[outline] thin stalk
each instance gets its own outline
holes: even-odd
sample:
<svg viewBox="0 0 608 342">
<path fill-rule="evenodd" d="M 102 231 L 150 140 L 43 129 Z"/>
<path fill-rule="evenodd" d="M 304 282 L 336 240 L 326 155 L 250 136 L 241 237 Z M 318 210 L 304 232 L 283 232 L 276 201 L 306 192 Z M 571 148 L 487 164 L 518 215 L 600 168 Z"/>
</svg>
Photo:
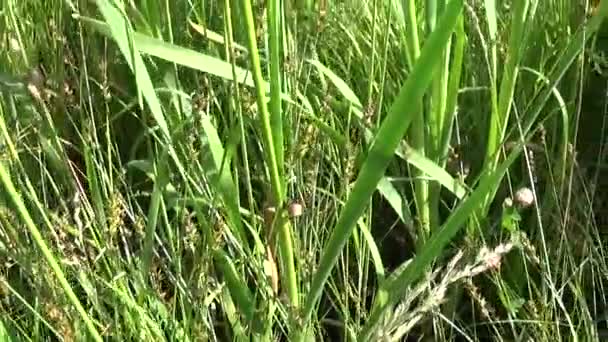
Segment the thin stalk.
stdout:
<svg viewBox="0 0 608 342">
<path fill-rule="evenodd" d="M 500 85 L 497 104 L 490 118 L 486 153 L 484 163 L 484 169 L 494 170 L 498 164 L 500 145 L 504 140 L 508 124 L 519 67 L 522 49 L 521 42 L 524 38 L 526 15 L 528 8 L 528 0 L 519 0 L 514 3 L 513 8 L 512 27 L 510 36 L 506 63 Z M 480 217 L 484 216 L 492 199 L 494 194 L 490 194 L 486 199 L 486 203 L 480 208 Z M 494 91 L 497 87 L 495 84 Z"/>
<path fill-rule="evenodd" d="M 280 0 L 271 0 L 269 6 L 268 25 L 269 29 L 270 53 L 269 59 L 270 83 L 270 123 L 273 136 L 274 147 L 276 155 L 279 174 L 282 178 L 284 175 L 284 158 L 283 133 L 282 110 L 282 105 L 280 96 L 282 88 L 281 69 L 282 62 L 281 55 L 281 32 L 282 32 Z"/>
<path fill-rule="evenodd" d="M 495 0 L 484 0 L 484 5 L 486 16 L 486 21 L 488 26 L 489 42 L 489 46 L 484 53 L 489 54 L 489 56 L 486 55 L 489 65 L 488 64 L 489 71 L 490 85 L 491 101 L 492 117 L 496 116 L 498 112 L 498 89 L 497 80 L 498 76 L 497 69 L 498 60 L 497 55 L 497 44 L 498 38 L 497 33 L 498 29 L 497 25 L 496 6 Z M 487 47 L 487 44 L 483 45 Z"/>
<path fill-rule="evenodd" d="M 498 162 L 498 152 L 500 144 L 503 140 L 507 129 L 507 125 L 511 108 L 518 72 L 522 49 L 520 42 L 522 41 L 524 34 L 526 15 L 528 7 L 528 0 L 519 0 L 514 2 L 512 27 L 507 54 L 507 59 L 498 95 L 498 103 L 497 112 L 491 116 L 488 138 L 485 164 L 494 170 Z"/>
<path fill-rule="evenodd" d="M 234 94 L 233 98 L 236 111 L 241 142 L 240 144 L 241 148 L 242 158 L 247 195 L 247 199 L 250 212 L 254 213 L 254 205 L 253 190 L 251 186 L 251 173 L 249 163 L 244 123 L 238 79 L 236 68 L 236 62 L 233 45 L 234 45 L 233 37 L 232 14 L 231 8 L 229 0 L 225 0 L 224 3 L 225 19 L 224 21 L 226 30 L 225 34 L 227 55 L 230 61 L 233 80 L 233 88 Z M 255 220 L 255 214 L 251 217 Z"/>
<path fill-rule="evenodd" d="M 464 16 L 461 16 L 457 24 L 455 32 L 455 44 L 452 62 L 452 66 L 450 72 L 451 75 L 448 86 L 448 93 L 445 116 L 443 125 L 445 129 L 444 130 L 441 139 L 440 152 L 443 157 L 439 165 L 444 166 L 446 165 L 448 149 L 450 144 L 457 107 L 457 101 L 461 78 L 463 63 L 465 42 L 466 38 L 464 28 Z"/>
<path fill-rule="evenodd" d="M 390 36 L 389 32 L 390 30 L 390 25 L 392 18 L 392 10 L 388 9 L 386 14 L 387 18 L 385 28 L 383 34 L 385 38 L 383 41 L 383 55 L 380 86 L 377 102 L 378 104 L 376 110 L 376 126 L 380 126 L 380 120 L 383 107 L 383 103 L 387 72 L 388 68 L 388 54 L 390 46 L 389 42 Z"/>
<path fill-rule="evenodd" d="M 464 18 L 462 14 L 457 23 L 455 30 L 454 49 L 447 93 L 446 108 L 443 126 L 444 128 L 441 138 L 440 148 L 439 152 L 442 158 L 439 162 L 440 166 L 445 167 L 447 161 L 447 157 L 454 126 L 457 107 L 457 102 L 463 65 L 465 41 Z M 457 286 L 452 290 L 452 294 L 445 304 L 445 308 L 444 312 L 452 319 L 456 314 L 456 309 L 461 302 L 462 287 Z"/>
<path fill-rule="evenodd" d="M 413 169 L 415 200 L 420 228 L 418 236 L 419 245 L 422 245 L 430 233 L 430 220 L 429 191 L 428 182 L 420 170 Z M 418 22 L 416 14 L 416 5 L 414 0 L 408 0 L 405 7 L 406 14 L 405 23 L 408 36 L 406 40 L 407 44 L 408 58 L 410 69 L 414 66 L 420 54 L 420 46 L 418 34 Z M 425 143 L 425 132 L 426 128 L 422 103 L 414 104 L 417 108 L 410 132 L 411 146 L 424 156 L 426 154 Z"/>
<path fill-rule="evenodd" d="M 154 183 L 152 197 L 148 211 L 147 222 L 145 231 L 146 233 L 144 243 L 142 258 L 141 276 L 144 281 L 148 276 L 151 264 L 153 253 L 155 236 L 157 227 L 158 217 L 161 205 L 164 189 L 167 182 L 167 177 L 165 169 L 165 166 L 167 162 L 167 153 L 164 149 L 158 161 L 154 167 L 156 177 Z M 139 304 L 142 304 L 144 290 L 141 293 Z"/>
<path fill-rule="evenodd" d="M 441 147 L 443 132 L 448 128 L 444 127 L 448 93 L 449 71 L 451 43 L 451 38 L 447 43 L 442 53 L 442 57 L 443 61 L 433 82 L 431 93 L 428 123 L 429 131 L 430 135 L 427 140 L 426 152 L 428 157 L 439 164 L 444 158 Z M 429 182 L 429 230 L 439 226 L 439 219 L 440 185 L 436 182 Z M 436 0 L 427 0 L 427 6 L 433 6 L 436 12 L 431 13 L 427 11 L 427 19 L 429 34 L 432 32 L 436 17 L 444 7 L 442 2 L 438 5 Z"/>
<path fill-rule="evenodd" d="M 255 27 L 251 4 L 248 0 L 242 0 L 242 4 L 246 22 L 249 53 L 251 60 L 253 76 L 256 90 L 258 108 L 260 116 L 267 163 L 270 170 L 270 176 L 273 199 L 276 208 L 282 208 L 285 201 L 278 160 L 276 154 L 270 117 L 266 105 L 266 98 L 264 81 L 262 75 L 258 49 L 256 41 Z M 285 287 L 292 306 L 297 308 L 299 305 L 297 278 L 295 270 L 293 250 L 289 221 L 281 221 L 279 228 L 279 244 L 281 251 L 281 256 L 283 267 L 283 277 L 286 281 Z"/>
<path fill-rule="evenodd" d="M 434 29 L 436 24 L 437 14 L 438 14 L 437 9 L 437 0 L 426 0 L 425 6 L 426 16 L 427 34 L 430 34 Z"/>
<path fill-rule="evenodd" d="M 374 0 L 373 3 L 372 27 L 371 58 L 370 67 L 371 69 L 369 75 L 370 75 L 369 82 L 367 98 L 367 104 L 370 108 L 374 106 L 373 100 L 372 99 L 375 74 L 376 54 L 376 36 L 377 14 L 377 0 Z"/>
<path fill-rule="evenodd" d="M 24 41 L 21 34 L 21 30 L 18 24 L 20 21 L 15 14 L 14 9 L 14 2 L 9 0 L 9 4 L 7 7 L 8 11 L 8 17 L 13 28 L 13 32 L 15 35 L 21 49 L 20 50 L 21 56 L 26 67 L 30 68 L 30 64 L 29 59 L 27 55 L 26 49 L 24 49 Z"/>
<path fill-rule="evenodd" d="M 271 0 L 269 6 L 268 25 L 269 29 L 270 53 L 269 59 L 270 81 L 270 122 L 276 157 L 276 162 L 280 179 L 284 181 L 284 149 L 282 108 L 281 97 L 282 86 L 281 69 L 283 62 L 281 57 L 282 25 L 282 13 L 280 0 Z M 296 307 L 298 306 L 298 292 L 295 265 L 293 253 L 293 244 L 289 220 L 281 218 L 278 232 L 279 236 L 280 259 L 283 270 L 280 274 L 283 282 L 287 287 L 290 298 Z M 286 184 L 283 182 L 281 190 L 281 200 L 275 204 L 284 204 L 286 193 Z"/>
<path fill-rule="evenodd" d="M 94 323 L 80 302 L 70 285 L 64 273 L 56 259 L 47 245 L 25 206 L 21 197 L 17 191 L 3 163 L 0 163 L 0 180 L 26 226 L 38 247 L 48 263 L 51 269 L 55 274 L 60 284 L 71 303 L 73 304 L 83 320 L 89 332 L 95 341 L 101 342 L 103 340 L 96 328 Z"/>
</svg>

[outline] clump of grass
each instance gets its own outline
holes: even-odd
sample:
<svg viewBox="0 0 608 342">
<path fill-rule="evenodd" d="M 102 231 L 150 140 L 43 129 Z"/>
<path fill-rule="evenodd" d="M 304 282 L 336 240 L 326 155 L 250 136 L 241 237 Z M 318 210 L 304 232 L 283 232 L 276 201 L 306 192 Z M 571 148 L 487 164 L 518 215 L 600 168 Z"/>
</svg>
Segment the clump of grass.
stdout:
<svg viewBox="0 0 608 342">
<path fill-rule="evenodd" d="M 390 1 L 360 0 L 348 6 L 332 1 L 251 1 L 129 2 L 101 0 L 95 2 L 1 3 L 0 127 L 4 158 L 0 167 L 0 261 L 0 334 L 11 338 L 205 340 L 343 339 L 358 340 L 436 336 L 444 340 L 501 338 L 600 340 L 604 332 L 597 318 L 604 309 L 605 239 L 592 216 L 594 205 L 587 180 L 578 178 L 580 160 L 575 156 L 580 117 L 587 116 L 584 84 L 590 67 L 586 57 L 599 33 L 608 5 L 604 2 L 592 13 L 566 0 L 516 0 L 509 6 L 489 0 L 480 3 L 461 0 Z"/>
</svg>

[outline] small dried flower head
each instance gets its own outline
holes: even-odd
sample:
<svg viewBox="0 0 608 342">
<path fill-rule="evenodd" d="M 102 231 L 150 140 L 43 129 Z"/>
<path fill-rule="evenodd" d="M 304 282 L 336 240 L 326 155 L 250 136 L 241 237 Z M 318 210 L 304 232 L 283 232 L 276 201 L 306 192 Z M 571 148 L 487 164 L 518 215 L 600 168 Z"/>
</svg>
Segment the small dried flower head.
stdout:
<svg viewBox="0 0 608 342">
<path fill-rule="evenodd" d="M 501 265 L 501 260 L 503 256 L 511 251 L 513 247 L 513 243 L 509 242 L 498 245 L 492 252 L 486 251 L 484 260 L 485 266 L 489 269 L 499 269 Z"/>
<path fill-rule="evenodd" d="M 514 198 L 514 202 L 520 206 L 525 208 L 531 206 L 534 202 L 534 193 L 529 188 L 525 187 L 524 188 L 520 188 L 515 194 Z"/>
<path fill-rule="evenodd" d="M 487 255 L 485 262 L 486 267 L 489 269 L 499 269 L 501 264 L 501 255 L 497 253 L 491 253 Z"/>
<path fill-rule="evenodd" d="M 303 207 L 301 204 L 294 202 L 290 204 L 288 208 L 289 216 L 293 218 L 294 217 L 298 217 L 302 215 L 303 211 Z"/>
</svg>

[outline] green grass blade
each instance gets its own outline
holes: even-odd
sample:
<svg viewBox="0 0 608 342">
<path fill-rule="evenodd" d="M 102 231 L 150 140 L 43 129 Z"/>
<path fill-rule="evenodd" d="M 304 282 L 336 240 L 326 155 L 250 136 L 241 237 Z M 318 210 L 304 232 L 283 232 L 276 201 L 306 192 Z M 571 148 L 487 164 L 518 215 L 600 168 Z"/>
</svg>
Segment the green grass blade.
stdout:
<svg viewBox="0 0 608 342">
<path fill-rule="evenodd" d="M 490 125 L 488 135 L 488 141 L 485 164 L 493 169 L 498 161 L 498 151 L 507 129 L 509 116 L 513 102 L 513 98 L 521 60 L 523 48 L 520 43 L 524 39 L 526 15 L 528 12 L 528 0 L 516 0 L 513 6 L 512 23 L 506 61 L 498 95 L 498 104 L 497 111 L 490 117 Z"/>
<path fill-rule="evenodd" d="M 450 2 L 444 15 L 438 23 L 435 31 L 431 34 L 422 50 L 421 55 L 383 122 L 372 145 L 350 196 L 341 213 L 330 238 L 324 249 L 318 269 L 313 278 L 310 292 L 306 299 L 303 312 L 303 320 L 307 323 L 328 279 L 333 268 L 356 223 L 366 206 L 370 197 L 384 173 L 399 143 L 410 124 L 413 116 L 411 104 L 420 102 L 433 77 L 433 72 L 441 60 L 440 52 L 450 37 L 463 5 L 462 0 L 455 0 Z"/>
<path fill-rule="evenodd" d="M 33 307 L 28 302 L 23 296 L 4 279 L 0 279 L 0 285 L 7 289 L 11 294 L 15 298 L 38 320 L 52 332 L 56 337 L 60 337 L 61 335 L 51 324 L 48 320 L 44 317 Z M 4 341 L 1 338 L 0 341 Z M 0 333 L 0 337 L 2 336 Z"/>
<path fill-rule="evenodd" d="M 98 176 L 98 172 L 99 168 L 95 164 L 92 148 L 85 143 L 83 156 L 84 155 L 87 178 L 91 193 L 93 205 L 95 212 L 95 214 L 99 227 L 106 227 L 106 217 L 104 209 L 104 197 L 102 192 L 100 179 Z"/>
<path fill-rule="evenodd" d="M 238 273 L 231 259 L 221 250 L 217 250 L 215 253 L 215 258 L 218 267 L 221 271 L 227 286 L 232 297 L 241 311 L 247 322 L 253 322 L 255 309 L 255 303 L 252 295 L 245 282 Z"/>
<path fill-rule="evenodd" d="M 495 0 L 484 0 L 484 6 L 486 17 L 486 22 L 488 27 L 489 41 L 491 42 L 498 38 L 497 36 L 498 30 L 496 11 L 496 4 Z M 493 86 L 491 87 L 495 87 L 497 72 L 496 68 L 497 60 L 497 48 L 496 44 L 491 44 L 490 48 L 490 52 L 491 74 Z"/>
<path fill-rule="evenodd" d="M 403 197 L 394 186 L 388 178 L 384 177 L 378 182 L 377 189 L 381 195 L 386 199 L 389 204 L 397 214 L 403 223 L 408 224 L 412 224 L 413 220 L 408 209 L 407 205 L 403 203 L 404 199 Z"/>
<path fill-rule="evenodd" d="M 155 176 L 152 195 L 148 210 L 142 259 L 141 269 L 143 280 L 148 277 L 154 250 L 154 244 L 157 225 L 159 212 L 163 198 L 163 194 L 168 181 L 165 164 L 167 160 L 166 156 L 166 152 L 163 152 L 159 159 L 153 167 Z M 140 297 L 140 303 L 144 298 L 143 290 Z"/>
<path fill-rule="evenodd" d="M 378 281 L 380 282 L 384 279 L 385 275 L 385 271 L 379 249 L 371 233 L 366 225 L 360 219 L 358 226 L 362 233 L 370 253 L 372 262 L 375 270 Z"/>
<path fill-rule="evenodd" d="M 406 144 L 402 144 L 401 148 L 397 154 L 410 164 L 414 166 L 425 175 L 436 181 L 447 189 L 458 198 L 461 199 L 465 196 L 468 191 L 462 183 L 455 179 L 445 170 L 431 160 L 423 156 L 418 152 Z"/>
<path fill-rule="evenodd" d="M 413 170 L 414 184 L 414 202 L 418 215 L 418 241 L 425 241 L 429 234 L 431 229 L 431 212 L 429 187 L 429 183 L 417 169 Z M 417 17 L 417 8 L 415 0 L 403 1 L 403 10 L 405 14 L 405 33 L 406 55 L 409 68 L 412 69 L 420 56 L 420 40 L 418 33 L 420 23 Z M 409 139 L 412 147 L 416 149 L 423 155 L 427 155 L 426 138 L 425 133 L 427 126 L 423 103 L 423 98 L 418 102 L 409 104 L 416 107 L 412 121 L 412 126 L 408 133 Z M 446 42 L 436 54 L 442 54 L 445 48 L 448 43 Z"/>
<path fill-rule="evenodd" d="M 161 130 L 164 138 L 169 139 L 170 135 L 168 126 L 163 113 L 161 105 L 155 93 L 155 89 L 147 72 L 146 67 L 141 56 L 137 50 L 133 49 L 131 36 L 132 32 L 127 31 L 128 23 L 118 9 L 109 2 L 105 0 L 96 0 L 99 9 L 106 21 L 112 37 L 119 47 L 127 62 L 134 73 L 136 78 L 136 82 L 148 105 L 157 124 Z"/>
<path fill-rule="evenodd" d="M 201 141 L 201 146 L 208 146 L 211 158 L 210 163 L 214 165 L 204 165 L 207 169 L 208 174 L 216 185 L 219 193 L 223 200 L 228 216 L 230 227 L 235 229 L 241 243 L 246 246 L 245 234 L 241 220 L 239 200 L 237 196 L 236 187 L 231 172 L 230 161 L 225 160 L 225 152 L 218 134 L 211 120 L 210 116 L 204 115 L 201 119 L 201 124 L 204 134 L 200 136 L 201 140 L 206 136 L 206 141 Z"/>
<path fill-rule="evenodd" d="M 213 75 L 229 81 L 233 80 L 232 68 L 231 64 L 220 59 L 197 52 L 193 50 L 162 41 L 138 32 L 133 32 L 132 36 L 137 49 L 142 53 L 157 57 L 168 61 Z M 110 28 L 107 24 L 100 21 L 82 16 L 77 16 L 78 19 L 88 24 L 101 33 L 107 36 L 111 36 Z M 251 71 L 241 68 L 234 66 L 238 84 L 254 87 Z"/>
<path fill-rule="evenodd" d="M 39 249 L 48 263 L 51 269 L 55 274 L 61 286 L 69 300 L 76 309 L 83 320 L 92 338 L 96 341 L 104 341 L 97 330 L 94 323 L 82 305 L 74 292 L 58 262 L 44 240 L 44 239 L 30 215 L 21 197 L 17 191 L 3 163 L 0 163 L 0 179 L 6 191 L 16 208 L 19 215 L 25 224 Z"/>
<path fill-rule="evenodd" d="M 190 20 L 187 21 L 193 29 L 199 33 L 202 37 L 207 39 L 218 44 L 224 45 L 229 44 L 225 40 L 223 35 L 213 31 Z M 229 46 L 233 47 L 235 50 L 246 53 L 247 51 L 245 47 L 234 42 L 230 42 Z"/>
<path fill-rule="evenodd" d="M 265 161 L 270 173 L 271 194 L 270 199 L 275 208 L 280 209 L 276 212 L 281 212 L 285 201 L 285 193 L 283 187 L 284 181 L 281 177 L 280 171 L 283 167 L 279 167 L 277 155 L 274 142 L 275 136 L 272 130 L 271 120 L 266 103 L 266 91 L 261 69 L 255 26 L 251 4 L 248 0 L 242 0 L 241 2 L 245 17 L 245 22 L 247 29 L 247 39 L 249 47 L 250 59 L 253 71 L 253 77 L 255 85 L 257 105 L 262 128 L 263 144 L 265 156 Z M 283 220 L 278 228 L 280 254 L 281 264 L 283 266 L 282 275 L 286 281 L 284 285 L 292 306 L 299 307 L 299 294 L 297 276 L 295 268 L 292 235 L 290 226 L 288 220 Z M 276 215 L 278 218 L 282 215 Z"/>
<path fill-rule="evenodd" d="M 458 208 L 454 211 L 443 225 L 440 230 L 433 234 L 428 241 L 424 244 L 419 253 L 409 265 L 401 270 L 397 275 L 392 275 L 386 283 L 382 285 L 379 291 L 378 297 L 387 301 L 375 306 L 368 321 L 365 325 L 362 332 L 362 340 L 367 340 L 373 332 L 381 317 L 384 312 L 385 308 L 396 303 L 404 294 L 408 290 L 408 286 L 418 279 L 434 259 L 441 255 L 442 251 L 469 218 L 483 203 L 484 199 L 501 180 L 507 169 L 517 157 L 517 153 L 512 153 L 507 160 L 503 162 L 499 169 L 489 175 L 477 188 L 471 195 L 462 202 Z"/>
<path fill-rule="evenodd" d="M 8 332 L 5 327 L 4 324 L 3 320 L 0 320 L 0 341 L 7 342 L 11 342 L 12 340 L 8 333 Z"/>
<path fill-rule="evenodd" d="M 446 116 L 443 124 L 445 129 L 443 133 L 442 140 L 440 145 L 442 158 L 443 157 L 447 156 L 453 129 L 454 121 L 457 110 L 458 94 L 460 86 L 463 66 L 464 55 L 466 36 L 464 28 L 464 16 L 462 14 L 455 30 L 455 44 L 449 81 L 448 90 L 448 97 L 446 107 Z"/>
<path fill-rule="evenodd" d="M 281 25 L 281 6 L 279 0 L 270 0 L 268 18 L 270 49 L 269 67 L 270 77 L 270 123 L 272 131 L 279 175 L 281 179 L 284 179 L 284 152 L 283 129 L 283 118 L 281 98 L 282 87 L 281 68 L 283 62 L 281 58 L 281 34 L 282 30 Z"/>
<path fill-rule="evenodd" d="M 330 79 L 330 80 L 336 87 L 345 98 L 354 105 L 355 105 L 357 109 L 362 110 L 363 107 L 361 102 L 353 90 L 349 87 L 347 83 L 334 73 L 333 71 L 326 67 L 320 62 L 316 60 L 307 60 L 307 62 L 311 64 L 317 68 L 317 70 Z"/>
<path fill-rule="evenodd" d="M 97 279 L 115 294 L 114 298 L 118 299 L 124 306 L 136 313 L 136 316 L 139 321 L 139 327 L 146 327 L 149 333 L 154 334 L 155 338 L 159 339 L 163 338 L 163 331 L 159 324 L 152 319 L 150 312 L 136 302 L 132 297 L 130 292 L 125 291 L 123 284 L 114 284 L 109 282 L 104 279 Z"/>
</svg>

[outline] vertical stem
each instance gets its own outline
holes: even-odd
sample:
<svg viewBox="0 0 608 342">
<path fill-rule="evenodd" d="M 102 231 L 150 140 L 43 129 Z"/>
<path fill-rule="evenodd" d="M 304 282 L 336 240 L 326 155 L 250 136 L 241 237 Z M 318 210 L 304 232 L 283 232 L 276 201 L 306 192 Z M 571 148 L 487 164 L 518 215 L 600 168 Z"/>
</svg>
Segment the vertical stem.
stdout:
<svg viewBox="0 0 608 342">
<path fill-rule="evenodd" d="M 227 55 L 231 64 L 231 68 L 233 79 L 233 84 L 234 94 L 233 98 L 236 111 L 240 134 L 241 144 L 240 142 L 242 156 L 243 168 L 247 193 L 247 202 L 250 212 L 254 213 L 254 204 L 253 191 L 251 185 L 251 177 L 249 163 L 246 140 L 244 123 L 237 76 L 236 71 L 236 64 L 234 50 L 232 17 L 232 12 L 229 0 L 224 0 L 225 21 L 227 49 Z M 255 219 L 255 216 L 251 216 Z"/>
<path fill-rule="evenodd" d="M 266 104 L 266 84 L 263 79 L 262 75 L 258 49 L 256 39 L 255 27 L 251 5 L 249 0 L 242 0 L 242 4 L 247 28 L 247 35 L 252 67 L 253 75 L 256 91 L 258 108 L 262 127 L 262 132 L 266 155 L 266 161 L 269 167 L 272 192 L 272 202 L 277 209 L 282 208 L 285 201 L 281 177 L 275 146 L 270 117 Z M 288 220 L 281 220 L 279 228 L 279 244 L 281 252 L 283 278 L 287 281 L 285 285 L 292 306 L 296 307 L 299 306 L 297 279 L 295 269 L 290 227 Z"/>
<path fill-rule="evenodd" d="M 525 35 L 525 25 L 529 4 L 528 0 L 518 0 L 514 2 L 513 8 L 512 25 L 507 54 L 507 58 L 498 94 L 498 104 L 496 110 L 491 117 L 488 138 L 484 169 L 493 171 L 497 168 L 500 145 L 505 136 L 515 88 L 521 56 L 522 49 L 521 45 Z M 484 206 L 484 210 L 489 205 L 490 197 L 488 197 Z"/>
<path fill-rule="evenodd" d="M 376 35 L 377 13 L 377 0 L 374 0 L 373 3 L 372 29 L 371 58 L 370 68 L 371 68 L 369 75 L 370 75 L 368 90 L 367 99 L 367 105 L 373 107 L 375 103 L 372 103 L 373 87 L 375 79 L 375 69 L 376 57 L 375 59 L 376 53 Z"/>
<path fill-rule="evenodd" d="M 279 175 L 282 177 L 284 176 L 284 156 L 283 133 L 282 112 L 281 99 L 280 97 L 282 88 L 281 69 L 282 64 L 281 53 L 281 19 L 280 0 L 270 0 L 269 8 L 268 21 L 270 48 L 270 63 L 269 67 L 270 73 L 270 123 L 273 136 L 274 147 L 276 155 Z"/>
<path fill-rule="evenodd" d="M 423 177 L 423 173 L 417 169 L 413 169 L 413 175 L 415 180 L 414 184 L 415 200 L 420 227 L 418 237 L 418 245 L 421 246 L 429 235 L 430 231 L 429 191 L 428 182 Z M 406 14 L 405 23 L 408 34 L 407 41 L 407 52 L 408 50 L 410 68 L 412 68 L 420 54 L 420 48 L 418 34 L 415 0 L 408 0 L 405 8 Z M 417 150 L 420 154 L 425 155 L 425 131 L 426 127 L 422 103 L 413 104 L 418 107 L 417 114 L 412 123 L 410 134 L 412 147 Z"/>
<path fill-rule="evenodd" d="M 426 0 L 425 6 L 426 14 L 427 34 L 429 34 L 434 30 L 436 22 L 437 12 L 437 0 Z"/>
<path fill-rule="evenodd" d="M 528 5 L 528 0 L 519 0 L 514 3 L 511 35 L 507 55 L 507 59 L 498 95 L 498 104 L 497 111 L 491 118 L 490 130 L 488 142 L 488 148 L 486 158 L 486 164 L 491 166 L 492 171 L 494 169 L 497 161 L 499 145 L 504 137 L 506 131 L 516 80 L 517 80 L 518 68 L 521 56 L 521 41 L 524 36 L 524 26 Z"/>
<path fill-rule="evenodd" d="M 429 135 L 426 141 L 426 153 L 429 158 L 437 163 L 441 163 L 444 158 L 442 154 L 443 149 L 441 145 L 445 128 L 445 120 L 448 92 L 449 69 L 451 44 L 451 38 L 443 49 L 442 54 L 443 62 L 438 69 L 436 76 L 433 80 L 431 94 L 429 102 L 427 125 L 429 128 Z M 439 215 L 440 192 L 441 188 L 437 182 L 432 181 L 428 183 L 429 189 L 429 231 L 433 230 L 434 227 L 438 227 L 440 222 Z M 437 15 L 440 15 L 444 7 L 444 0 L 427 0 L 427 16 L 428 34 L 431 34 L 434 28 Z M 428 8 L 433 8 L 435 12 L 430 12 Z"/>
</svg>

